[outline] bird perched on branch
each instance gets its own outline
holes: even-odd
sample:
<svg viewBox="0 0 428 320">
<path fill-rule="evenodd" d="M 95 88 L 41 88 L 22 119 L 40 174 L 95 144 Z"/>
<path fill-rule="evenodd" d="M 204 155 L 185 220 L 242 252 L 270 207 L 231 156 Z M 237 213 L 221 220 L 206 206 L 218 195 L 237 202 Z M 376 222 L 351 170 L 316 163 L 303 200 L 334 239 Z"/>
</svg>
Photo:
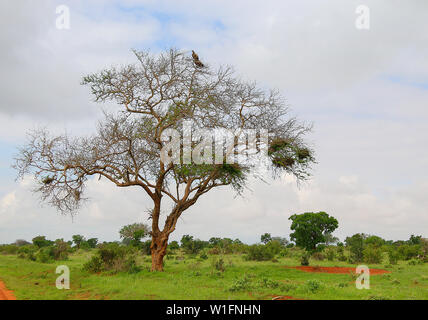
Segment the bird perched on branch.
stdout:
<svg viewBox="0 0 428 320">
<path fill-rule="evenodd" d="M 199 56 L 195 53 L 196 52 L 192 50 L 192 55 L 194 62 L 197 67 L 202 68 L 206 66 L 200 61 Z"/>
</svg>

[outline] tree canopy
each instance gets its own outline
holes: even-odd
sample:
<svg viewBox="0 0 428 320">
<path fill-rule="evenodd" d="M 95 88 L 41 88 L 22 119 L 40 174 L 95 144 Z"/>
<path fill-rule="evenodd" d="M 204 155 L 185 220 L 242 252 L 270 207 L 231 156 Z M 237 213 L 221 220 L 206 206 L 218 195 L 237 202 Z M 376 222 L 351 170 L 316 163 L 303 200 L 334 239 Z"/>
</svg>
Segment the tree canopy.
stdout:
<svg viewBox="0 0 428 320">
<path fill-rule="evenodd" d="M 326 237 L 330 237 L 330 235 L 334 230 L 338 228 L 338 221 L 333 217 L 324 212 L 312 213 L 314 212 L 308 212 L 306 213 L 293 215 L 288 219 L 292 221 L 291 228 L 294 232 L 290 234 L 290 239 L 295 241 L 296 245 L 306 249 L 307 251 L 311 252 L 315 251 L 318 244 L 326 242 Z"/>
</svg>

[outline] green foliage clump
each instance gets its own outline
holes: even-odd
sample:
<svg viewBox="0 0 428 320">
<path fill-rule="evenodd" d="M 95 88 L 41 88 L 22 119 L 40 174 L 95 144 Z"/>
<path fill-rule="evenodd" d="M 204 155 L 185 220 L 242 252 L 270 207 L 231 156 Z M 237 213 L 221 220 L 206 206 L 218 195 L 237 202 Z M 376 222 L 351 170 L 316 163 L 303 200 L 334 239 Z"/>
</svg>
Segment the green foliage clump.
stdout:
<svg viewBox="0 0 428 320">
<path fill-rule="evenodd" d="M 53 243 L 52 241 L 48 240 L 47 240 L 45 236 L 38 236 L 32 239 L 33 244 L 39 248 L 51 246 Z"/>
<path fill-rule="evenodd" d="M 268 245 L 262 245 L 254 244 L 256 245 L 249 246 L 247 251 L 247 255 L 245 257 L 246 260 L 261 261 L 265 261 L 272 260 L 274 257 L 276 253 L 275 252 L 275 248 L 272 247 Z"/>
<path fill-rule="evenodd" d="M 378 247 L 375 245 L 371 244 L 371 245 L 366 246 L 363 251 L 364 261 L 368 263 L 378 264 L 382 262 L 383 255 L 383 251 Z"/>
<path fill-rule="evenodd" d="M 240 291 L 248 290 L 252 288 L 252 280 L 248 275 L 244 275 L 243 277 L 236 279 L 235 280 L 229 288 L 229 291 L 233 292 Z"/>
<path fill-rule="evenodd" d="M 330 235 L 338 226 L 338 221 L 333 217 L 324 212 L 313 213 L 311 212 L 305 212 L 307 213 L 293 215 L 288 219 L 292 221 L 291 228 L 294 232 L 290 234 L 290 239 L 295 241 L 296 245 L 305 249 L 310 252 L 313 252 L 317 250 L 317 245 L 321 243 L 325 243 L 327 234 Z"/>
<path fill-rule="evenodd" d="M 349 248 L 350 252 L 350 257 L 349 259 L 351 263 L 357 263 L 363 261 L 364 255 L 364 235 L 359 233 L 349 237 L 347 237 L 345 241 L 347 247 Z"/>
<path fill-rule="evenodd" d="M 306 288 L 309 292 L 314 293 L 315 293 L 320 290 L 323 286 L 323 283 L 317 280 L 307 280 L 305 284 L 306 284 Z"/>
<path fill-rule="evenodd" d="M 83 269 L 89 272 L 94 273 L 103 272 L 101 271 L 121 272 L 136 273 L 140 271 L 140 268 L 137 266 L 134 254 L 135 251 L 127 247 L 121 246 L 115 243 L 110 244 L 102 245 L 98 250 L 97 254 L 90 259 L 83 267 Z"/>
<path fill-rule="evenodd" d="M 310 253 L 306 252 L 304 252 L 301 257 L 300 260 L 301 265 L 304 266 L 308 266 L 310 263 L 310 255 L 311 257 Z"/>
</svg>

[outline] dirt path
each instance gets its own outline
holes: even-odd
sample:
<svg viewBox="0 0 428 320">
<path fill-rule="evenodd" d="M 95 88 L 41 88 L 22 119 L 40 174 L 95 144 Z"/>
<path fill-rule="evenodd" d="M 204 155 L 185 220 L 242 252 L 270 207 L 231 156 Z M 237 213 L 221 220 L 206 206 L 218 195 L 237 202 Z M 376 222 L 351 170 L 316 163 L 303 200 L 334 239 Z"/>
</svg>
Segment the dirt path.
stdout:
<svg viewBox="0 0 428 320">
<path fill-rule="evenodd" d="M 7 290 L 7 289 L 3 282 L 0 279 L 0 300 L 16 300 L 15 296 L 13 295 L 12 291 Z"/>
</svg>

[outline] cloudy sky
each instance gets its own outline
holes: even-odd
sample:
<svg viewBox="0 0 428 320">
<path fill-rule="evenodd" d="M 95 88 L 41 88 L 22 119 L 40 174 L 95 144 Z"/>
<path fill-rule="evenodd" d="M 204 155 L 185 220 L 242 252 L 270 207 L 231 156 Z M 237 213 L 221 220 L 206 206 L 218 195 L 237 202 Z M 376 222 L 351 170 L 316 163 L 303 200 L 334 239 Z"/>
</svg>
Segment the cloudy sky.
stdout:
<svg viewBox="0 0 428 320">
<path fill-rule="evenodd" d="M 307 138 L 316 150 L 318 164 L 314 166 L 311 180 L 300 186 L 289 176 L 269 183 L 252 182 L 250 190 L 238 199 L 228 188 L 213 191 L 183 215 L 172 238 L 179 239 L 185 233 L 207 240 L 212 236 L 239 238 L 247 242 L 258 242 L 261 233 L 269 232 L 277 236 L 289 237 L 290 214 L 311 211 L 325 211 L 339 219 L 339 228 L 335 234 L 341 238 L 359 232 L 376 234 L 389 239 L 408 239 L 411 233 L 427 236 L 428 218 L 428 62 L 428 2 L 424 0 L 376 0 L 224 1 L 104 1 L 2 0 L 0 4 L 0 69 L 0 243 L 12 242 L 20 237 L 29 240 L 37 235 L 47 235 L 50 239 L 69 238 L 75 233 L 107 240 L 117 240 L 120 226 L 139 221 L 146 222 L 150 201 L 141 190 L 119 190 L 104 180 L 88 182 L 88 197 L 92 198 L 73 219 L 61 215 L 49 206 L 41 204 L 31 190 L 34 182 L 29 177 L 15 182 L 16 174 L 11 167 L 18 146 L 24 144 L 26 131 L 45 125 L 54 131 L 82 135 L 91 133 L 103 107 L 93 103 L 88 88 L 80 86 L 82 76 L 109 66 L 134 62 L 130 49 L 150 49 L 156 52 L 173 46 L 185 50 L 195 49 L 203 60 L 215 64 L 231 64 L 242 76 L 281 91 L 297 118 L 314 123 L 314 130 Z M 56 7 L 66 5 L 70 10 L 70 29 L 57 29 Z M 363 4 L 370 8 L 370 29 L 358 29 L 356 8 Z"/>
</svg>

